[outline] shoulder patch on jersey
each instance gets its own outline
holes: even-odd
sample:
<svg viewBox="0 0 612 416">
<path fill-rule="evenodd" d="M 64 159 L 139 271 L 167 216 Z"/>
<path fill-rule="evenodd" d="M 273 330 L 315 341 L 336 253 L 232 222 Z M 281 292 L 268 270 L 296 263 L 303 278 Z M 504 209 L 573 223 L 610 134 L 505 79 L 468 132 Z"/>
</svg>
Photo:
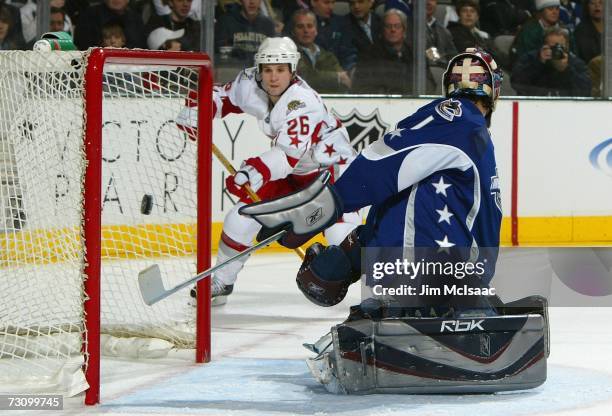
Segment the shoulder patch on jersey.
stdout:
<svg viewBox="0 0 612 416">
<path fill-rule="evenodd" d="M 443 118 L 451 122 L 453 121 L 455 117 L 462 117 L 462 106 L 461 102 L 455 99 L 451 98 L 441 102 L 435 107 L 435 111 Z"/>
<path fill-rule="evenodd" d="M 297 100 L 291 100 L 287 105 L 287 110 L 286 114 L 288 115 L 290 112 L 306 107 L 305 103 L 303 101 Z"/>
<path fill-rule="evenodd" d="M 254 73 L 251 71 L 247 71 L 247 69 L 243 69 L 241 73 L 240 80 L 252 80 L 254 77 Z"/>
</svg>

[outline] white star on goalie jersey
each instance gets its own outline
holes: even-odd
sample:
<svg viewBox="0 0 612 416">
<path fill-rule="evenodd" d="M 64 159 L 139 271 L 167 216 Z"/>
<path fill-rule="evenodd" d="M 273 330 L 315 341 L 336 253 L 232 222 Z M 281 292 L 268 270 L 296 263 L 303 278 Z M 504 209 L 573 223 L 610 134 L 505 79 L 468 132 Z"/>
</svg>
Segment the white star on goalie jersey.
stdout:
<svg viewBox="0 0 612 416">
<path fill-rule="evenodd" d="M 398 129 L 391 131 L 386 134 L 388 135 L 390 140 L 394 139 L 396 137 L 401 137 L 401 132 L 405 129 Z"/>
<path fill-rule="evenodd" d="M 444 239 L 442 240 L 435 240 L 435 241 L 439 246 L 441 248 L 447 248 L 455 246 L 456 245 L 448 240 L 448 236 L 445 235 Z"/>
<path fill-rule="evenodd" d="M 446 184 L 444 181 L 442 175 L 438 183 L 432 183 L 436 190 L 436 194 L 442 193 L 444 197 L 447 197 L 446 190 L 448 188 L 452 186 L 451 184 Z"/>
<path fill-rule="evenodd" d="M 450 219 L 454 214 L 449 212 L 448 210 L 448 206 L 445 204 L 444 208 L 441 210 L 436 210 L 436 211 L 440 216 L 438 223 L 445 221 L 446 222 L 450 225 L 451 224 Z"/>
</svg>

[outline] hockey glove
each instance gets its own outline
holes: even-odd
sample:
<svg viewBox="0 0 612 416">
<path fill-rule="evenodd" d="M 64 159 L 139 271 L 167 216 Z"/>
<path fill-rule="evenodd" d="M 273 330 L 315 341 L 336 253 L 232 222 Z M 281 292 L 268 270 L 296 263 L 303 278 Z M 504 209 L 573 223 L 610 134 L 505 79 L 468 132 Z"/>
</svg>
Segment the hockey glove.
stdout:
<svg viewBox="0 0 612 416">
<path fill-rule="evenodd" d="M 243 187 L 248 182 L 253 191 L 257 192 L 263 185 L 269 181 L 270 177 L 270 170 L 262 161 L 259 157 L 246 159 L 234 176 L 229 176 L 226 180 L 226 187 L 230 193 L 240 198 L 248 197 L 248 194 Z"/>
<path fill-rule="evenodd" d="M 197 141 L 197 121 L 198 117 L 197 94 L 195 91 L 190 91 L 189 96 L 185 100 L 185 104 L 175 119 L 175 123 L 180 130 L 186 133 L 187 137 L 193 141 Z"/>
<path fill-rule="evenodd" d="M 339 246 L 333 245 L 326 247 L 317 242 L 307 249 L 305 258 L 296 277 L 296 284 L 308 300 L 320 306 L 332 306 L 342 301 L 345 296 L 350 285 L 359 280 L 361 275 L 359 231 L 361 226 L 351 232 Z"/>
</svg>

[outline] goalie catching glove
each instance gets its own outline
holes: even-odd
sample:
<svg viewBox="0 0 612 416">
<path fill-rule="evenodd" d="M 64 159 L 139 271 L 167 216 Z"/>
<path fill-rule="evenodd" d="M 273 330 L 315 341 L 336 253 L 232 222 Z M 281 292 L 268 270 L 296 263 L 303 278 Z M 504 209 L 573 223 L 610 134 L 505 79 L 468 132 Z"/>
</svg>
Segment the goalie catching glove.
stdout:
<svg viewBox="0 0 612 416">
<path fill-rule="evenodd" d="M 329 307 L 340 303 L 346 296 L 349 286 L 360 279 L 360 261 L 361 247 L 358 236 L 361 225 L 348 235 L 339 246 L 333 245 L 326 247 L 319 243 L 314 244 L 307 249 L 306 255 L 296 277 L 296 282 L 298 287 L 308 300 L 320 306 Z"/>
</svg>

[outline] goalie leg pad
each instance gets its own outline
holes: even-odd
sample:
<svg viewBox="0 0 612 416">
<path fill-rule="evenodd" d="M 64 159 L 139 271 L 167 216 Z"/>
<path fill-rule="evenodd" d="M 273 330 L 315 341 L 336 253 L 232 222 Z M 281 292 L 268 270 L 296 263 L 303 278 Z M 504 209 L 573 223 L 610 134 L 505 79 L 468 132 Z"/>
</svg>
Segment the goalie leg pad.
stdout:
<svg viewBox="0 0 612 416">
<path fill-rule="evenodd" d="M 535 388 L 546 380 L 546 358 L 544 342 L 545 324 L 540 314 L 487 317 L 472 319 L 409 319 L 397 318 L 375 321 L 364 319 L 346 322 L 332 328 L 333 346 L 310 361 L 309 366 L 314 376 L 331 391 L 353 394 L 398 393 L 488 393 Z"/>
</svg>

